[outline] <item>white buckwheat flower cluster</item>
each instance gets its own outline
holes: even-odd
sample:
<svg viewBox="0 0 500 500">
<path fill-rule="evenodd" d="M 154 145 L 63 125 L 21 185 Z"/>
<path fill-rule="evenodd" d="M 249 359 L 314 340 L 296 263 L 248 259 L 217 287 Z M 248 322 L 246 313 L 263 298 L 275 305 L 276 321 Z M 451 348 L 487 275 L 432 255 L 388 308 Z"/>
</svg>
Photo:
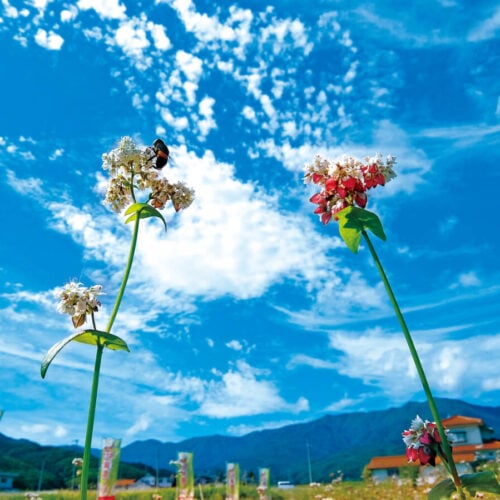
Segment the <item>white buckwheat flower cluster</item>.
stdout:
<svg viewBox="0 0 500 500">
<path fill-rule="evenodd" d="M 101 304 L 97 297 L 102 294 L 102 285 L 95 285 L 89 288 L 84 287 L 79 283 L 72 281 L 56 292 L 56 296 L 60 299 L 57 309 L 60 313 L 68 314 L 72 317 L 72 321 L 75 328 L 82 326 L 85 323 L 87 314 L 92 314 L 97 311 Z"/>
<path fill-rule="evenodd" d="M 153 159 L 156 153 L 150 148 L 139 149 L 130 137 L 123 137 L 117 148 L 103 155 L 103 169 L 108 170 L 111 177 L 105 200 L 115 212 L 120 212 L 135 201 L 134 189 L 142 191 L 150 190 L 148 202 L 155 208 L 163 209 L 168 201 L 172 201 L 176 211 L 182 208 L 187 208 L 192 202 L 194 198 L 194 192 L 182 183 L 171 184 L 167 179 L 160 174 L 160 170 L 155 169 Z"/>
</svg>

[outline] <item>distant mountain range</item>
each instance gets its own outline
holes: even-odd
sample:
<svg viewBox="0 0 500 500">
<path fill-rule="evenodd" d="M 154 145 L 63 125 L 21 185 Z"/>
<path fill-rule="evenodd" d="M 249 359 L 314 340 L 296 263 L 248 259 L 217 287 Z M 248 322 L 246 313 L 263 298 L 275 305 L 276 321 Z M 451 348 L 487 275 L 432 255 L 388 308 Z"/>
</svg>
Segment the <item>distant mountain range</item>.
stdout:
<svg viewBox="0 0 500 500">
<path fill-rule="evenodd" d="M 277 429 L 258 431 L 239 437 L 217 435 L 193 438 L 176 443 L 166 443 L 156 440 L 136 441 L 122 448 L 119 477 L 136 479 L 147 473 L 166 475 L 174 472 L 169 460 L 175 460 L 179 451 L 192 452 L 194 457 L 194 468 L 196 477 L 223 480 L 227 461 L 239 463 L 242 477 L 250 481 L 257 476 L 259 467 L 270 467 L 272 482 L 287 480 L 297 484 L 328 481 L 341 470 L 346 479 L 356 480 L 360 479 L 362 471 L 372 456 L 405 454 L 405 450 L 400 433 L 408 427 L 418 413 L 422 418 L 432 420 L 427 403 L 409 402 L 403 406 L 380 411 L 347 413 L 327 416 L 305 423 L 285 426 Z M 82 456 L 81 447 L 67 447 L 43 446 L 24 439 L 13 439 L 0 434 L 0 471 L 17 473 L 16 486 L 21 489 L 36 489 L 40 483 L 42 489 L 68 487 L 74 482 L 74 470 L 71 464 L 73 457 Z M 458 400 L 436 399 L 442 418 L 458 415 L 480 418 L 496 431 L 496 436 L 500 439 L 500 407 L 491 407 L 472 405 Z M 92 460 L 90 478 L 97 479 L 99 450 L 94 450 L 95 455 Z"/>
<path fill-rule="evenodd" d="M 178 443 L 163 443 L 157 440 L 137 441 L 123 448 L 121 456 L 123 461 L 146 464 L 152 467 L 168 468 L 169 461 L 177 458 L 178 451 L 193 452 L 195 475 L 212 478 L 223 476 L 226 462 L 239 462 L 241 473 L 251 477 L 257 474 L 259 467 L 270 467 L 272 481 L 289 480 L 298 484 L 312 481 L 326 481 L 341 470 L 347 479 L 360 479 L 363 468 L 372 456 L 405 454 L 405 448 L 401 438 L 402 431 L 408 427 L 417 414 L 426 419 L 432 420 L 427 402 L 409 402 L 402 407 L 370 412 L 360 412 L 330 415 L 306 423 L 291 425 L 276 429 L 258 431 L 239 437 L 217 435 L 188 439 Z M 485 423 L 500 435 L 500 407 L 489 407 L 473 405 L 457 400 L 437 398 L 436 402 L 442 418 L 458 415 L 482 418 Z"/>
</svg>

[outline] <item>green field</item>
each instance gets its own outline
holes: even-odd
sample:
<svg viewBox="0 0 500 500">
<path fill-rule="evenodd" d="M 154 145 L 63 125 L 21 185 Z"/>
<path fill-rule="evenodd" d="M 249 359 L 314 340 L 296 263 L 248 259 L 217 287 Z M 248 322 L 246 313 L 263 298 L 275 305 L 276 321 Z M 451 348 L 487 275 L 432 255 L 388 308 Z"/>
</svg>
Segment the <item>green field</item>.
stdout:
<svg viewBox="0 0 500 500">
<path fill-rule="evenodd" d="M 421 487 L 415 488 L 407 483 L 399 485 L 395 482 L 388 481 L 377 485 L 369 482 L 345 482 L 332 485 L 325 485 L 312 487 L 306 486 L 299 486 L 289 490 L 281 490 L 277 488 L 271 488 L 269 497 L 273 500 L 373 500 L 377 499 L 396 500 L 425 500 L 430 487 Z M 160 495 L 162 500 L 175 500 L 177 490 L 173 488 L 132 491 L 117 491 L 115 500 L 152 500 L 153 495 Z M 225 500 L 225 486 L 204 486 L 195 492 L 195 500 Z M 79 492 L 72 492 L 68 490 L 40 492 L 40 498 L 44 500 L 79 500 Z M 255 487 L 245 486 L 240 489 L 240 499 L 247 499 L 258 500 L 259 496 Z M 26 500 L 27 496 L 23 493 L 4 493 L 0 494 L 1 500 Z M 484 494 L 484 499 L 491 500 L 500 500 L 499 495 Z M 96 498 L 95 492 L 88 492 L 91 499 Z"/>
</svg>

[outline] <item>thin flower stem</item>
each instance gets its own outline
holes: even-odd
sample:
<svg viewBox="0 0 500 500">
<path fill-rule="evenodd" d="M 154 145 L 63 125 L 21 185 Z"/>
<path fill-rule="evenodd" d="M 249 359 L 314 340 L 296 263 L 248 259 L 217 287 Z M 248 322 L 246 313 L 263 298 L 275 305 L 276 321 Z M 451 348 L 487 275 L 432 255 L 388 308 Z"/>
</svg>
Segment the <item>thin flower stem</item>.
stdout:
<svg viewBox="0 0 500 500">
<path fill-rule="evenodd" d="M 129 165 L 131 172 L 130 187 L 131 185 L 130 192 L 131 196 L 134 204 L 135 202 L 136 204 L 136 199 L 134 189 L 134 183 L 133 185 L 135 173 L 133 166 L 133 162 L 132 161 Z"/>
<path fill-rule="evenodd" d="M 89 408 L 86 436 L 81 481 L 81 500 L 87 500 L 88 479 L 90 464 L 92 439 L 95 416 L 97 397 L 97 393 L 102 355 L 104 346 L 99 343 L 97 349 Z M 113 324 L 117 315 L 124 293 L 130 273 L 136 248 L 139 230 L 140 216 L 139 212 L 135 221 L 130 248 L 128 260 L 120 288 L 109 320 L 105 332 L 110 333 Z"/>
<path fill-rule="evenodd" d="M 366 231 L 362 229 L 362 234 L 367 244 L 383 282 L 401 327 L 415 365 L 423 387 L 434 420 L 441 440 L 443 449 L 448 461 L 449 469 L 456 488 L 461 498 L 465 498 L 463 493 L 460 479 L 452 456 L 452 452 L 447 439 L 437 407 L 417 351 L 410 333 L 382 265 L 373 245 Z"/>
<path fill-rule="evenodd" d="M 140 211 L 135 220 L 127 265 L 124 274 L 120 288 L 110 317 L 105 331 L 109 333 L 116 318 L 125 290 L 129 276 L 132 266 L 136 248 L 139 230 L 140 216 Z"/>
<path fill-rule="evenodd" d="M 91 456 L 91 445 L 95 416 L 95 411 L 97 398 L 97 394 L 99 382 L 99 374 L 104 346 L 98 343 L 97 347 L 90 400 L 88 416 L 86 436 L 84 448 L 81 482 L 81 492 L 80 496 L 81 500 L 86 500 L 87 498 L 88 480 Z"/>
</svg>

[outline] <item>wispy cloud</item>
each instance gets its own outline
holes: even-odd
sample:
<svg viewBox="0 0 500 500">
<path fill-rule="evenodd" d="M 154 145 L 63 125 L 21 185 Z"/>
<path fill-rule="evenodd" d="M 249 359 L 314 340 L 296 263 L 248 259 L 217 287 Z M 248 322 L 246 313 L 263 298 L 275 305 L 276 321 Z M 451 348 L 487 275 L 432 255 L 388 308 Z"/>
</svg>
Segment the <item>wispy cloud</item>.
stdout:
<svg viewBox="0 0 500 500">
<path fill-rule="evenodd" d="M 497 37 L 500 29 L 500 7 L 496 6 L 498 7 L 492 12 L 490 16 L 476 24 L 469 32 L 467 36 L 468 40 L 473 42 L 477 42 L 492 39 Z"/>
<path fill-rule="evenodd" d="M 118 0 L 78 0 L 77 7 L 82 10 L 93 10 L 103 19 L 122 19 L 125 17 L 126 7 Z"/>
<path fill-rule="evenodd" d="M 416 371 L 402 335 L 385 332 L 377 328 L 365 332 L 361 337 L 354 336 L 349 332 L 333 332 L 330 337 L 331 347 L 344 353 L 338 365 L 339 372 L 347 376 L 363 380 L 368 387 L 374 385 L 397 401 L 403 402 L 408 400 L 421 391 Z M 477 335 L 465 339 L 436 342 L 435 337 L 431 343 L 420 336 L 415 340 L 423 363 L 427 368 L 427 376 L 432 380 L 437 394 L 446 397 L 461 397 L 474 394 L 478 386 L 484 386 L 485 381 L 494 381 L 497 377 L 495 368 L 479 364 L 475 360 L 487 355 L 487 350 L 499 348 L 500 341 L 496 335 Z"/>
<path fill-rule="evenodd" d="M 219 382 L 209 382 L 207 396 L 200 405 L 199 414 L 220 418 L 228 418 L 238 416 L 246 416 L 264 413 L 272 413 L 285 410 L 295 413 L 309 410 L 308 400 L 300 397 L 295 403 L 289 404 L 280 397 L 277 389 L 270 381 L 257 379 L 259 372 L 243 362 L 238 362 L 236 370 L 232 370 L 224 374 Z"/>
</svg>

